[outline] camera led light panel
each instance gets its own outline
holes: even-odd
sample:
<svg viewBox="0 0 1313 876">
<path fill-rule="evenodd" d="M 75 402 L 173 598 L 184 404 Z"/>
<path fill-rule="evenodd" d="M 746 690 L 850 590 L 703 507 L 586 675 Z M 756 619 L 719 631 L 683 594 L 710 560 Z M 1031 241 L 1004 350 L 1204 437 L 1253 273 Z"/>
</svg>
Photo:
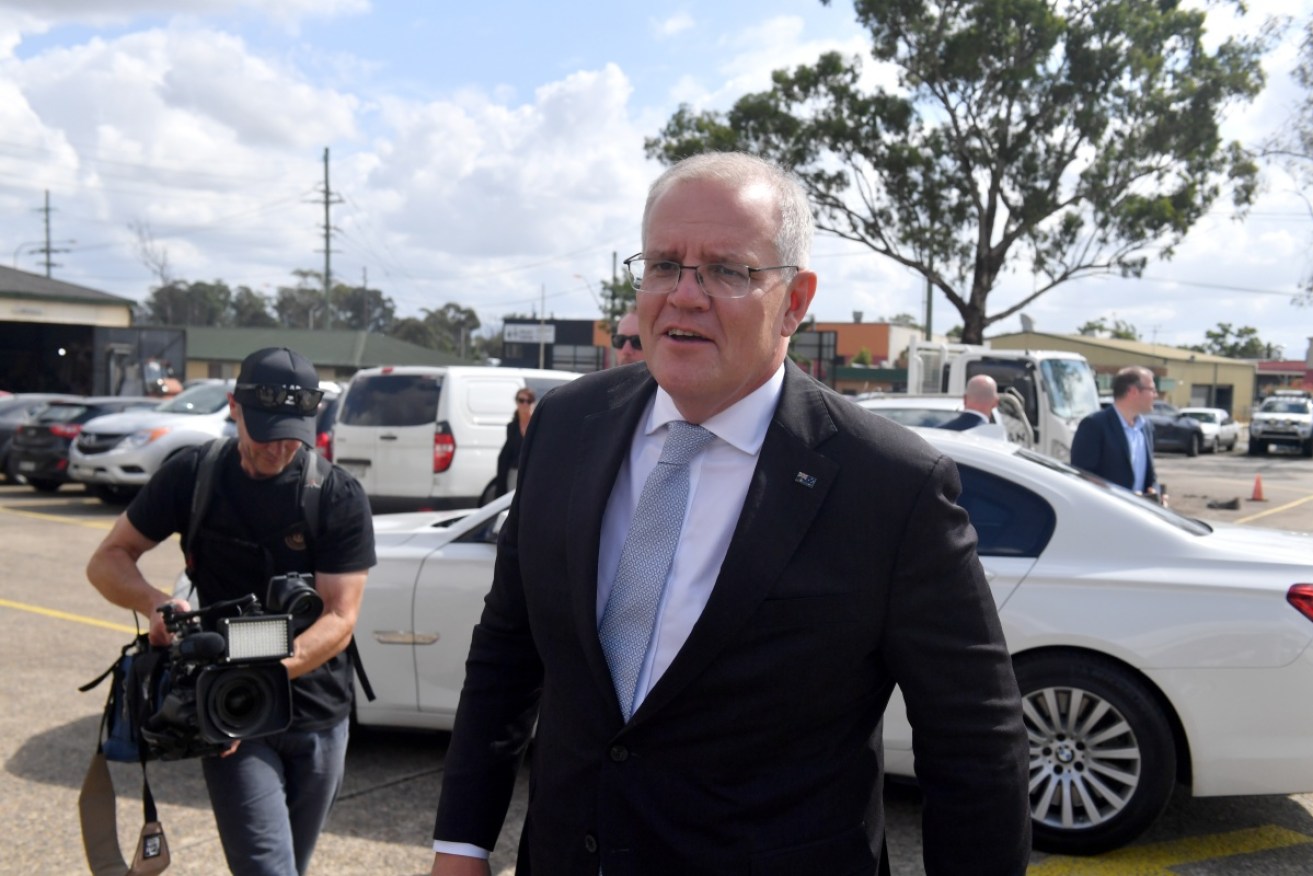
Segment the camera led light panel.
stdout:
<svg viewBox="0 0 1313 876">
<path fill-rule="evenodd" d="M 289 657 L 293 654 L 290 620 L 290 615 L 275 616 L 257 616 L 222 619 L 220 625 L 227 641 L 227 661 L 232 662 Z"/>
</svg>

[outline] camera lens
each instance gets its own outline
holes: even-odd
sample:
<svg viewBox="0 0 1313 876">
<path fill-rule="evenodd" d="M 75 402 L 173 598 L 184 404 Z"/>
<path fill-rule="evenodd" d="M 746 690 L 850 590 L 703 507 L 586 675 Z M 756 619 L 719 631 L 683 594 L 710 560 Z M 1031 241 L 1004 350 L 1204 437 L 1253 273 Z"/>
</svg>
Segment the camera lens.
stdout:
<svg viewBox="0 0 1313 876">
<path fill-rule="evenodd" d="M 250 735 L 266 725 L 271 715 L 274 701 L 274 690 L 267 675 L 236 668 L 222 672 L 211 687 L 206 705 L 215 729 L 227 736 L 239 739 Z"/>
</svg>

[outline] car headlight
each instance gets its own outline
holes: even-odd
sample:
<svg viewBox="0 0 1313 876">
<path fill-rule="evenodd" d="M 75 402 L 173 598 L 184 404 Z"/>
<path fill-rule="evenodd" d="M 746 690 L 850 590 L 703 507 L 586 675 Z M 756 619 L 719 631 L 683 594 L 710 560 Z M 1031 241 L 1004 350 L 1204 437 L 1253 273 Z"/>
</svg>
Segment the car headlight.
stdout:
<svg viewBox="0 0 1313 876">
<path fill-rule="evenodd" d="M 128 436 L 122 441 L 120 446 L 126 449 L 135 449 L 146 445 L 155 441 L 167 434 L 172 430 L 168 427 L 156 427 L 158 428 L 147 430 L 140 430 Z"/>
</svg>

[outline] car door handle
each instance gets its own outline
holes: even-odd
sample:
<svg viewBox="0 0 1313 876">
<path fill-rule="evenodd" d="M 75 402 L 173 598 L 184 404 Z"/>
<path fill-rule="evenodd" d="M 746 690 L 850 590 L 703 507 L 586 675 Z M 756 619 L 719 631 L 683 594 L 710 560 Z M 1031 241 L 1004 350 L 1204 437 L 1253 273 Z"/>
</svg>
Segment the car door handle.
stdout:
<svg viewBox="0 0 1313 876">
<path fill-rule="evenodd" d="M 435 633 L 418 633 L 411 631 L 376 631 L 372 634 L 378 643 L 386 645 L 430 645 L 436 643 L 440 637 Z"/>
<path fill-rule="evenodd" d="M 398 436 L 394 434 L 382 434 L 379 436 L 379 440 L 389 441 L 393 441 L 397 440 Z"/>
</svg>

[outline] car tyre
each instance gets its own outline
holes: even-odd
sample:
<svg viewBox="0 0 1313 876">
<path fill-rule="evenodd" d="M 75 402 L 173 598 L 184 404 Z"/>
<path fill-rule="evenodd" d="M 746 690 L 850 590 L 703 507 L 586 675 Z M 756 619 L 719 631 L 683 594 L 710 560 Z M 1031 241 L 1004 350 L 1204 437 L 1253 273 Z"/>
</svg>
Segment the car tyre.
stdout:
<svg viewBox="0 0 1313 876">
<path fill-rule="evenodd" d="M 27 478 L 27 482 L 35 491 L 43 493 L 53 493 L 59 490 L 63 482 L 56 480 L 33 478 Z"/>
<path fill-rule="evenodd" d="M 1313 436 L 1303 442 L 1302 451 L 1303 455 L 1307 458 L 1313 458 Z"/>
<path fill-rule="evenodd" d="M 1189 436 L 1186 448 L 1186 455 L 1189 457 L 1195 457 L 1199 455 L 1201 447 L 1201 439 L 1198 433 L 1194 433 Z"/>
<path fill-rule="evenodd" d="M 135 488 L 125 487 L 108 484 L 88 484 L 88 490 L 104 504 L 114 506 L 122 506 L 128 504 L 137 492 Z"/>
<path fill-rule="evenodd" d="M 1266 455 L 1267 447 L 1265 442 L 1257 440 L 1251 438 L 1247 451 L 1247 455 L 1254 456 L 1261 456 Z"/>
<path fill-rule="evenodd" d="M 1128 844 L 1151 826 L 1164 811 L 1174 788 L 1176 776 L 1176 749 L 1170 724 L 1160 700 L 1139 677 L 1109 660 L 1082 653 L 1050 653 L 1016 661 L 1015 670 L 1023 701 L 1023 717 L 1030 742 L 1030 801 L 1034 847 L 1045 852 L 1073 855 L 1096 855 Z"/>
</svg>

